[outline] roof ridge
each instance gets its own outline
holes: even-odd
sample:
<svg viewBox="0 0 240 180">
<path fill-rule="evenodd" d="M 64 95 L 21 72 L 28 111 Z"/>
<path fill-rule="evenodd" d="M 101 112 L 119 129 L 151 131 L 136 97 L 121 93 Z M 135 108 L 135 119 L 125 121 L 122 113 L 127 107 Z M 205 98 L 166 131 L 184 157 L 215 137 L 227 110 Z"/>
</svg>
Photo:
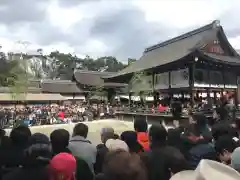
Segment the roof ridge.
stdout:
<svg viewBox="0 0 240 180">
<path fill-rule="evenodd" d="M 104 72 L 97 71 L 85 70 L 84 70 L 77 70 L 74 72 L 86 73 L 99 74 L 105 75 L 108 74 L 116 74 L 117 72 L 102 71 Z"/>
<path fill-rule="evenodd" d="M 220 24 L 219 20 L 215 20 L 211 23 L 206 25 L 199 28 L 195 29 L 191 31 L 175 37 L 157 44 L 149 47 L 145 49 L 144 53 L 146 53 L 156 49 L 170 44 L 181 40 L 197 34 L 207 30 L 215 28 L 219 26 L 220 26 Z"/>
</svg>

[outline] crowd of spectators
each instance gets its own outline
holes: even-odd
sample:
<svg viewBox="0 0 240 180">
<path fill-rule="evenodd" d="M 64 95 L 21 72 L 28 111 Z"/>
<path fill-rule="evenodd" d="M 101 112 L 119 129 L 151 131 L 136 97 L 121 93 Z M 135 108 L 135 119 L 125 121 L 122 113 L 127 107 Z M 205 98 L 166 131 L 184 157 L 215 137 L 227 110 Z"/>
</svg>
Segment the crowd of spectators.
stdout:
<svg viewBox="0 0 240 180">
<path fill-rule="evenodd" d="M 209 126 L 206 116 L 201 113 L 193 114 L 187 125 L 167 129 L 162 125 L 152 125 L 149 129 L 147 122 L 142 119 L 135 119 L 134 124 L 133 131 L 125 131 L 120 134 L 116 134 L 115 130 L 111 127 L 106 127 L 102 129 L 100 134 L 102 142 L 98 145 L 92 144 L 88 137 L 88 126 L 83 123 L 76 124 L 74 128 L 71 137 L 67 130 L 63 129 L 54 130 L 49 137 L 40 133 L 31 134 L 29 127 L 23 125 L 13 128 L 9 136 L 5 136 L 4 130 L 1 130 L 0 146 L 0 156 L 1 176 L 2 180 L 111 180 L 198 180 L 215 180 L 219 179 L 232 180 L 240 179 L 240 153 L 239 140 L 240 124 L 238 119 L 231 121 L 222 118 L 218 114 L 212 126 Z"/>
<path fill-rule="evenodd" d="M 59 105 L 55 104 L 49 105 L 40 105 L 24 106 L 7 108 L 5 107 L 0 107 L 0 127 L 2 128 L 5 126 L 18 126 L 19 124 L 23 124 L 33 126 L 39 125 L 56 124 L 68 123 L 72 122 L 91 121 L 97 119 L 109 117 L 113 117 L 115 111 L 114 107 L 109 104 L 100 103 L 96 104 L 91 104 L 89 105 L 85 104 Z"/>
</svg>

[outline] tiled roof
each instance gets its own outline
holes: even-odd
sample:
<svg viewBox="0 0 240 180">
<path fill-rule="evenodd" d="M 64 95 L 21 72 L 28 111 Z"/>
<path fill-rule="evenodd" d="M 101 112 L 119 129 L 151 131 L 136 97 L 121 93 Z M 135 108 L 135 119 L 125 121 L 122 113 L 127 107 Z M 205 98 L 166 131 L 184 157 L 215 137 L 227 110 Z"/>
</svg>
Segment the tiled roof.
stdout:
<svg viewBox="0 0 240 180">
<path fill-rule="evenodd" d="M 145 50 L 141 58 L 115 75 L 109 75 L 106 79 L 114 81 L 114 78 L 121 76 L 130 74 L 136 72 L 150 69 L 174 62 L 187 56 L 196 50 L 208 40 L 209 38 L 216 37 L 219 32 L 221 36 L 224 41 L 225 41 L 233 56 L 238 56 L 237 52 L 235 51 L 227 40 L 222 28 L 217 20 L 212 23 L 192 31 L 164 42 L 158 44 L 150 47 Z"/>
</svg>

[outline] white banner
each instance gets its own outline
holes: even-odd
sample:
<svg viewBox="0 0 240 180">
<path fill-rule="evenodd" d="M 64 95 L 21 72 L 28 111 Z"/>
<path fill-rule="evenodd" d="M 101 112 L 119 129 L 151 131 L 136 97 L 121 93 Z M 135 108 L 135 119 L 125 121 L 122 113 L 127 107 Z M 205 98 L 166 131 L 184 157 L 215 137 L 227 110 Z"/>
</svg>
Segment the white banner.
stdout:
<svg viewBox="0 0 240 180">
<path fill-rule="evenodd" d="M 155 85 L 154 89 L 158 90 L 163 89 L 168 89 L 169 87 L 169 74 L 168 72 L 164 72 L 166 73 L 155 74 Z"/>
<path fill-rule="evenodd" d="M 180 69 L 182 70 L 172 71 L 171 72 L 171 88 L 189 87 L 189 70 L 187 69 Z"/>
</svg>

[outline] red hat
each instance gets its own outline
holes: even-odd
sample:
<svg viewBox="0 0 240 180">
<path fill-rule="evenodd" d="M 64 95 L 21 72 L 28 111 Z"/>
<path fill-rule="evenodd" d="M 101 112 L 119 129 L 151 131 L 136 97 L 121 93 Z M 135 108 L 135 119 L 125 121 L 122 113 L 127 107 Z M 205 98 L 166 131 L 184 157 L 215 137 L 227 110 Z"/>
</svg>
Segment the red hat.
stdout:
<svg viewBox="0 0 240 180">
<path fill-rule="evenodd" d="M 67 153 L 60 153 L 55 156 L 54 156 L 50 162 L 50 169 L 52 172 L 52 176 L 53 180 L 73 180 L 75 179 L 76 163 L 76 159 L 71 154 Z"/>
</svg>

